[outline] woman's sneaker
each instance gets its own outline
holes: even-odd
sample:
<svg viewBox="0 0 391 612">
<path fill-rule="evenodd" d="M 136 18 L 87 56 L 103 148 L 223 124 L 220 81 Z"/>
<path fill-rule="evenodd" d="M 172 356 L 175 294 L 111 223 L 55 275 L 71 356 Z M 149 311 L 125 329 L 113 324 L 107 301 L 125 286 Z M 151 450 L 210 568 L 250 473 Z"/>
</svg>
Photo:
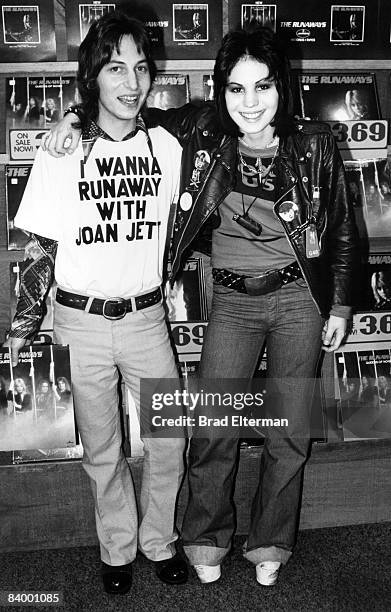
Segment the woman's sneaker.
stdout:
<svg viewBox="0 0 391 612">
<path fill-rule="evenodd" d="M 277 582 L 279 571 L 281 564 L 280 562 L 267 561 L 256 564 L 256 576 L 258 583 L 264 586 L 272 586 Z"/>
<path fill-rule="evenodd" d="M 201 583 L 211 583 L 217 581 L 221 576 L 221 566 L 219 565 L 214 566 L 206 565 L 194 565 L 194 568 Z"/>
</svg>

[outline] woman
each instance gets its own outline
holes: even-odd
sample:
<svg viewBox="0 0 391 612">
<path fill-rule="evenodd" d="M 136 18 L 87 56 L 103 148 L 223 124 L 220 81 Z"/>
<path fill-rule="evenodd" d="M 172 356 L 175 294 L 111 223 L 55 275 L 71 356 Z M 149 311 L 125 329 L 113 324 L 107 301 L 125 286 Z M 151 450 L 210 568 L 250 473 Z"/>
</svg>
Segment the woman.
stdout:
<svg viewBox="0 0 391 612">
<path fill-rule="evenodd" d="M 54 388 L 46 378 L 40 382 L 38 392 L 36 395 L 36 401 L 37 417 L 40 418 L 44 417 L 52 421 L 55 417 L 55 401 Z"/>
<path fill-rule="evenodd" d="M 8 410 L 9 414 L 23 414 L 28 411 L 32 410 L 31 395 L 27 391 L 25 381 L 21 378 L 15 378 L 13 382 L 10 383 L 9 390 L 7 395 L 8 405 Z"/>
<path fill-rule="evenodd" d="M 40 110 L 40 121 L 41 125 L 47 126 L 49 124 L 53 124 L 57 122 L 59 118 L 59 112 L 56 108 L 56 104 L 54 99 L 50 97 L 51 98 L 47 98 L 45 103 Z"/>
<path fill-rule="evenodd" d="M 208 223 L 212 228 L 212 259 L 214 286 L 212 311 L 201 360 L 201 376 L 210 379 L 251 379 L 266 340 L 269 376 L 273 381 L 273 393 L 279 397 L 278 416 L 289 415 L 288 431 L 271 431 L 263 450 L 259 485 L 253 504 L 245 557 L 256 565 L 256 579 L 263 585 L 275 584 L 280 566 L 289 559 L 296 540 L 303 470 L 310 446 L 309 417 L 312 384 L 323 344 L 325 352 L 337 349 L 343 338 L 350 313 L 353 268 L 357 260 L 357 234 L 347 194 L 343 166 L 328 126 L 292 120 L 290 113 L 291 97 L 288 61 L 272 32 L 264 27 L 252 32 L 230 32 L 223 40 L 214 69 L 216 107 L 206 104 L 200 108 L 190 105 L 168 111 L 148 111 L 148 122 L 158 121 L 175 135 L 183 146 L 181 192 L 172 236 L 173 278 L 178 273 L 183 256 L 202 229 L 202 248 L 211 244 Z M 192 436 L 189 457 L 189 501 L 183 524 L 183 540 L 186 553 L 202 582 L 213 582 L 221 576 L 220 564 L 230 548 L 234 529 L 233 491 L 239 431 L 222 438 L 204 428 L 199 437 Z M 73 151 L 78 134 L 69 129 L 70 121 L 67 117 L 45 146 L 56 156 Z M 73 140 L 68 150 L 62 146 L 67 136 Z M 205 161 L 202 169 L 197 165 L 201 152 Z"/>
<path fill-rule="evenodd" d="M 58 410 L 60 408 L 66 410 L 71 404 L 71 392 L 70 385 L 67 378 L 60 376 L 57 380 L 57 385 L 55 388 L 55 396 L 58 403 L 57 406 Z"/>
<path fill-rule="evenodd" d="M 30 125 L 38 125 L 40 117 L 40 112 L 38 99 L 32 96 L 31 96 L 25 110 L 24 117 L 25 122 Z"/>
<path fill-rule="evenodd" d="M 345 103 L 349 120 L 358 120 L 369 119 L 368 106 L 365 100 L 365 97 L 363 93 L 356 89 L 346 91 L 345 99 Z"/>
</svg>

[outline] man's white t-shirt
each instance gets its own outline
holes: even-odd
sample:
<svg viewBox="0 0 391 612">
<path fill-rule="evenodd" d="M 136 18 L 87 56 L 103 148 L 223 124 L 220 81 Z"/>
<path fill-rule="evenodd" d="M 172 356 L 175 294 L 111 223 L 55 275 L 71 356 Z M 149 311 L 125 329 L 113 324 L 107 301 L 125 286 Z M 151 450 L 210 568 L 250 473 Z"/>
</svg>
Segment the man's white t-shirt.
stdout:
<svg viewBox="0 0 391 612">
<path fill-rule="evenodd" d="M 176 139 L 161 127 L 148 129 L 152 145 L 153 157 L 148 145 L 146 133 L 140 130 L 130 139 L 118 142 L 98 138 L 85 164 L 81 140 L 75 154 L 55 158 L 39 149 L 15 221 L 17 227 L 58 242 L 55 266 L 55 278 L 58 285 L 68 291 L 102 298 L 135 296 L 161 285 L 163 260 L 170 206 L 178 197 L 181 154 L 181 148 Z"/>
</svg>

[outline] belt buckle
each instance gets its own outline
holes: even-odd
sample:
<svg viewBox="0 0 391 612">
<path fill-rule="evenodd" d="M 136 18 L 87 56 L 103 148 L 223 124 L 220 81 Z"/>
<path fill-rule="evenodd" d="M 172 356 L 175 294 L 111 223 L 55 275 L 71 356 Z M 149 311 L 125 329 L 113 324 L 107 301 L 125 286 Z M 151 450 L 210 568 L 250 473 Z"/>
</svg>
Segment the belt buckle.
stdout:
<svg viewBox="0 0 391 612">
<path fill-rule="evenodd" d="M 123 318 L 126 314 L 126 300 L 123 298 L 116 298 L 112 299 L 106 299 L 103 304 L 102 310 L 102 314 L 106 319 L 111 320 L 119 320 Z M 121 313 L 114 316 L 110 316 L 112 315 L 106 313 L 106 309 L 107 305 L 119 306 L 120 304 L 123 308 L 123 311 L 119 312 Z"/>
<path fill-rule="evenodd" d="M 248 294 L 253 296 L 262 295 L 269 293 L 281 288 L 282 284 L 282 280 L 278 270 L 270 270 L 257 277 L 247 277 L 244 281 L 245 286 Z"/>
</svg>

